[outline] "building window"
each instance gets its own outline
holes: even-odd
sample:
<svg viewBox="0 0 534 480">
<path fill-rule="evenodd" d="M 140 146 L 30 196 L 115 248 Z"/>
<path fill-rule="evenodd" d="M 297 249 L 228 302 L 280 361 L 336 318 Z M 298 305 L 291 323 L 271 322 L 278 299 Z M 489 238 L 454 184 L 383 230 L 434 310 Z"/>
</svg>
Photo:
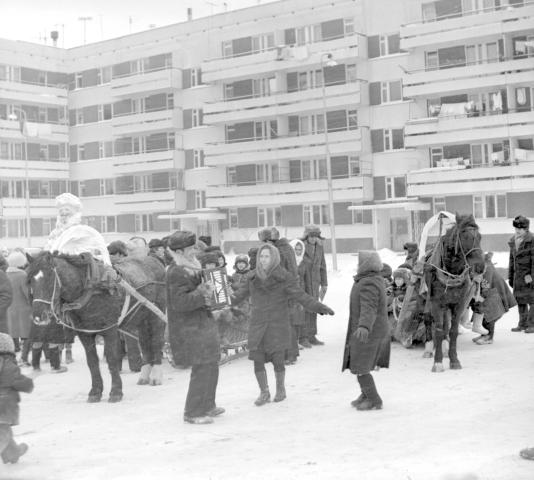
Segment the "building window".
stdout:
<svg viewBox="0 0 534 480">
<path fill-rule="evenodd" d="M 357 156 L 349 156 L 349 173 L 350 177 L 356 177 L 361 175 L 361 165 L 360 158 Z"/>
<path fill-rule="evenodd" d="M 228 217 L 229 227 L 233 229 L 238 228 L 238 214 L 237 209 L 229 209 L 228 213 Z"/>
<path fill-rule="evenodd" d="M 507 218 L 506 207 L 506 194 L 489 194 L 487 195 L 473 195 L 473 210 L 476 218 Z"/>
<path fill-rule="evenodd" d="M 323 225 L 329 223 L 328 216 L 328 205 L 303 205 L 303 224 L 305 225 L 310 224 Z"/>
<path fill-rule="evenodd" d="M 430 153 L 431 167 L 433 168 L 442 166 L 441 165 L 441 163 L 443 159 L 443 148 L 441 147 L 435 147 L 430 149 Z"/>
<path fill-rule="evenodd" d="M 203 190 L 195 190 L 195 209 L 199 209 L 206 208 L 206 192 Z"/>
<path fill-rule="evenodd" d="M 204 167 L 204 154 L 203 150 L 198 149 L 194 149 L 193 152 L 193 158 L 194 168 L 199 168 Z"/>
<path fill-rule="evenodd" d="M 394 54 L 401 52 L 400 47 L 400 34 L 392 34 L 390 35 L 377 35 L 368 37 L 368 58 L 374 58 L 381 57 Z"/>
<path fill-rule="evenodd" d="M 386 189 L 386 199 L 402 198 L 406 197 L 406 184 L 405 177 L 385 177 Z"/>
<path fill-rule="evenodd" d="M 202 110 L 200 109 L 192 109 L 192 127 L 197 127 L 201 125 L 202 125 Z"/>
<path fill-rule="evenodd" d="M 378 129 L 376 130 L 371 130 L 371 140 L 373 153 L 403 149 L 404 147 L 404 129 Z"/>
<path fill-rule="evenodd" d="M 279 226 L 281 225 L 281 207 L 259 207 L 257 210 L 258 223 L 258 227 Z"/>
<path fill-rule="evenodd" d="M 102 231 L 105 232 L 117 232 L 117 225 L 116 216 L 104 216 L 106 217 L 102 217 Z"/>
<path fill-rule="evenodd" d="M 233 167 L 227 167 L 227 185 L 236 185 L 237 183 L 237 171 L 235 166 Z"/>
<path fill-rule="evenodd" d="M 148 232 L 153 231 L 153 219 L 152 214 L 135 214 L 135 232 Z"/>
<path fill-rule="evenodd" d="M 201 84 L 201 69 L 199 68 L 192 68 L 191 71 L 191 87 L 193 87 Z"/>
<path fill-rule="evenodd" d="M 445 197 L 434 197 L 433 200 L 433 213 L 436 214 L 440 212 L 441 211 L 446 211 L 446 202 Z"/>
<path fill-rule="evenodd" d="M 106 195 L 110 195 L 114 194 L 114 180 L 113 178 L 109 178 L 107 179 L 100 179 L 100 194 L 101 196 Z"/>
</svg>

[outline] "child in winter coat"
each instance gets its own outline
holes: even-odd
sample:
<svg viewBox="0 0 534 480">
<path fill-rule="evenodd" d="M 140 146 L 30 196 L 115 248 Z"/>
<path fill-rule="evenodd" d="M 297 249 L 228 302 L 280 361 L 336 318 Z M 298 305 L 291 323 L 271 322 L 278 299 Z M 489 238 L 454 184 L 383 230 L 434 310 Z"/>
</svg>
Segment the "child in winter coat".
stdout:
<svg viewBox="0 0 534 480">
<path fill-rule="evenodd" d="M 234 267 L 235 272 L 231 278 L 232 290 L 237 291 L 242 283 L 246 282 L 246 276 L 250 271 L 248 255 L 241 254 L 236 256 Z"/>
<path fill-rule="evenodd" d="M 33 389 L 33 380 L 21 374 L 20 368 L 18 367 L 15 356 L 15 349 L 13 340 L 8 334 L 0 333 L 0 450 L 2 459 L 4 463 L 17 463 L 20 457 L 26 453 L 28 446 L 24 443 L 17 444 L 13 438 L 12 425 L 17 425 L 19 420 L 19 411 L 20 391 L 30 393 Z"/>
</svg>

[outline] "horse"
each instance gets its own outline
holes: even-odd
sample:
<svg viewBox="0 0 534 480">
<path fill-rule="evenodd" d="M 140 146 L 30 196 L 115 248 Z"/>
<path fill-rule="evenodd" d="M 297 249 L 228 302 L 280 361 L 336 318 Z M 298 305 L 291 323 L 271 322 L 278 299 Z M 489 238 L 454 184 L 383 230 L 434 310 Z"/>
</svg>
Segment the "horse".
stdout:
<svg viewBox="0 0 534 480">
<path fill-rule="evenodd" d="M 44 251 L 33 257 L 29 256 L 29 264 L 27 270 L 31 293 L 34 322 L 52 328 L 60 324 L 78 334 L 85 351 L 92 384 L 87 399 L 89 403 L 100 402 L 103 392 L 103 384 L 96 347 L 96 338 L 98 334 L 104 338 L 104 352 L 111 377 L 111 388 L 108 401 L 112 403 L 121 401 L 123 396 L 120 372 L 121 357 L 119 353 L 119 321 L 138 330 L 140 347 L 143 358 L 143 366 L 138 384 L 161 384 L 161 363 L 165 324 L 149 309 L 137 304 L 128 310 L 130 299 L 118 282 L 120 276 L 112 268 L 94 260 L 90 254 L 70 255 Z M 142 296 L 163 310 L 165 303 L 164 283 L 165 271 L 163 264 L 153 257 L 125 258 L 120 266 L 123 276 Z M 91 273 L 96 271 L 97 275 L 90 282 Z"/>
<path fill-rule="evenodd" d="M 467 307 L 473 295 L 473 278 L 483 273 L 485 268 L 483 251 L 480 247 L 481 236 L 473 215 L 460 215 L 456 213 L 456 223 L 439 238 L 429 259 L 424 264 L 424 278 L 429 290 L 427 299 L 430 303 L 430 311 L 432 318 L 432 333 L 435 350 L 432 372 L 443 372 L 443 354 L 442 345 L 448 324 L 450 324 L 448 354 L 450 362 L 450 369 L 461 369 L 462 367 L 457 355 L 457 340 L 460 317 Z"/>
</svg>

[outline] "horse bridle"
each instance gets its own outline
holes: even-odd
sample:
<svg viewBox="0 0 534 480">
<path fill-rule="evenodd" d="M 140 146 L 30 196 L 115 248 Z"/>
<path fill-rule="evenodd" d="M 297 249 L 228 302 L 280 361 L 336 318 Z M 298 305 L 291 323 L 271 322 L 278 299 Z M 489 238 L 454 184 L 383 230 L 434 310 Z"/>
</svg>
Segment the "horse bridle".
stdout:
<svg viewBox="0 0 534 480">
<path fill-rule="evenodd" d="M 482 248 L 475 246 L 474 246 L 466 252 L 465 252 L 462 244 L 460 241 L 460 231 L 459 229 L 456 235 L 455 247 L 456 253 L 458 250 L 458 245 L 464 258 L 465 266 L 466 269 L 469 270 L 472 268 L 468 261 L 467 260 L 468 255 L 475 251 L 479 250 L 483 252 Z M 468 227 L 465 229 L 473 230 L 477 230 L 473 227 Z M 474 240 L 473 245 L 476 244 Z"/>
<path fill-rule="evenodd" d="M 60 278 L 56 268 L 54 265 L 53 269 L 54 275 L 54 281 L 52 295 L 50 299 L 51 300 L 47 300 L 39 298 L 33 298 L 32 304 L 36 302 L 43 303 L 50 306 L 50 310 L 57 323 L 62 323 L 56 312 L 56 303 L 59 303 L 59 293 L 62 287 L 61 279 Z M 37 324 L 45 324 L 42 322 L 37 322 L 33 321 Z M 58 291 L 57 302 L 55 298 L 56 296 L 56 292 Z"/>
</svg>

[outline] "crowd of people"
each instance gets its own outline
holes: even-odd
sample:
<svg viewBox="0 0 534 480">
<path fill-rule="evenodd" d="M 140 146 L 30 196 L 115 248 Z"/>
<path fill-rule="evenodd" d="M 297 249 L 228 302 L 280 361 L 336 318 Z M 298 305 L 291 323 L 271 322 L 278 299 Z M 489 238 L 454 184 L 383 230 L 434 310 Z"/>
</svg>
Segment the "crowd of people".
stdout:
<svg viewBox="0 0 534 480">
<path fill-rule="evenodd" d="M 58 215 L 56 228 L 50 235 L 46 250 L 69 254 L 88 252 L 104 263 L 120 268 L 120 264 L 133 257 L 152 256 L 165 266 L 166 311 L 168 322 L 167 336 L 174 367 L 191 369 L 183 419 L 188 424 L 209 424 L 226 410 L 216 404 L 221 346 L 221 326 L 223 322 L 241 322 L 246 325 L 248 357 L 251 361 L 260 392 L 254 403 L 259 408 L 272 400 L 266 365 L 272 362 L 275 380 L 274 402 L 282 402 L 287 396 L 285 382 L 286 367 L 295 363 L 303 350 L 325 345 L 318 337 L 317 315 L 334 315 L 333 310 L 323 303 L 329 285 L 321 229 L 315 225 L 306 226 L 300 238 L 289 241 L 274 227 L 258 231 L 258 244 L 247 252 L 236 255 L 232 273 L 227 271 L 226 258 L 220 247 L 211 245 L 211 238 L 188 231 L 178 231 L 158 240 L 134 236 L 125 242 L 118 240 L 106 245 L 100 233 L 82 223 L 81 201 L 71 193 L 57 196 Z M 32 322 L 31 296 L 25 271 L 29 260 L 23 248 L 3 249 L 0 261 L 0 413 L 6 411 L 4 404 L 10 404 L 9 415 L 0 416 L 0 450 L 4 462 L 16 462 L 27 449 L 27 445 L 15 443 L 10 427 L 18 422 L 18 391 L 31 391 L 34 383 L 19 370 L 22 365 L 39 372 L 42 351 L 50 362 L 52 373 L 62 373 L 68 370 L 61 364 L 63 348 L 67 364 L 72 361 L 73 331 L 66 331 L 63 342 L 50 343 L 45 330 Z M 358 252 L 358 268 L 350 295 L 349 316 L 342 369 L 349 369 L 357 378 L 360 394 L 351 404 L 359 411 L 382 409 L 383 403 L 371 373 L 379 367 L 388 367 L 393 311 L 403 303 L 418 260 L 418 244 L 407 242 L 405 263 L 393 271 L 373 250 Z M 509 284 L 513 289 L 513 294 L 493 266 L 491 254 L 486 254 L 486 269 L 480 283 L 479 295 L 471 301 L 472 329 L 480 334 L 473 342 L 482 345 L 493 343 L 495 321 L 517 303 L 520 323 L 512 331 L 534 333 L 534 238 L 529 231 L 529 219 L 518 215 L 513 222 L 515 234 L 510 241 Z M 128 334 L 121 340 L 131 371 L 141 371 L 142 360 L 138 342 Z M 415 338 L 425 342 L 431 338 L 429 316 L 422 300 L 417 308 L 419 315 Z M 215 293 L 216 286 L 206 273 L 216 270 L 224 274 L 228 298 L 227 305 L 219 305 Z"/>
</svg>

